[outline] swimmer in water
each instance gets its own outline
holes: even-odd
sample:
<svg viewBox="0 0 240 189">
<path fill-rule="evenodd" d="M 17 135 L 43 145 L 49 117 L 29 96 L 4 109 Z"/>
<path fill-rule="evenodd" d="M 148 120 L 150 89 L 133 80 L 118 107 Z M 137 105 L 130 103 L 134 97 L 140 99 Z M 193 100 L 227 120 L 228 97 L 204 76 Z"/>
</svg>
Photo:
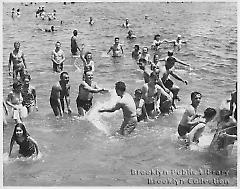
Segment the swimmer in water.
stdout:
<svg viewBox="0 0 240 189">
<path fill-rule="evenodd" d="M 122 24 L 122 27 L 127 28 L 129 28 L 130 27 L 129 20 L 130 19 L 126 18 L 125 23 Z"/>
<path fill-rule="evenodd" d="M 61 44 L 58 40 L 55 45 L 55 49 L 53 50 L 51 54 L 51 58 L 53 65 L 53 71 L 55 72 L 59 72 L 63 71 L 63 64 L 65 60 L 65 55 L 61 48 Z"/>
<path fill-rule="evenodd" d="M 15 8 L 12 8 L 11 15 L 13 18 L 15 14 Z"/>
<path fill-rule="evenodd" d="M 94 23 L 93 19 L 94 18 L 90 17 L 89 24 L 92 26 Z"/>
<path fill-rule="evenodd" d="M 138 61 L 140 57 L 141 54 L 139 45 L 135 45 L 134 47 L 134 51 L 132 51 L 132 58 L 133 58 Z"/>
<path fill-rule="evenodd" d="M 48 32 L 53 32 L 57 31 L 54 26 L 53 27 L 52 25 L 50 29 L 46 29 L 43 31 Z"/>
<path fill-rule="evenodd" d="M 78 50 L 80 53 L 81 50 L 79 44 L 80 46 L 80 40 L 79 42 L 78 34 L 77 30 L 74 30 L 73 32 L 73 36 L 71 38 L 71 51 L 73 56 L 76 55 L 78 55 Z"/>
<path fill-rule="evenodd" d="M 120 81 L 116 83 L 115 84 L 115 90 L 120 99 L 112 108 L 104 108 L 99 110 L 100 113 L 107 112 L 114 112 L 120 109 L 122 109 L 123 113 L 123 119 L 124 119 L 120 128 L 120 134 L 123 135 L 127 135 L 131 133 L 135 128 L 137 125 L 137 119 L 136 106 L 133 98 L 130 94 L 126 92 L 126 86 L 124 82 Z"/>
<path fill-rule="evenodd" d="M 20 17 L 21 14 L 20 9 L 17 9 L 16 15 L 18 16 L 16 17 Z"/>
<path fill-rule="evenodd" d="M 140 59 L 144 59 L 146 62 L 146 64 L 150 65 L 151 60 L 150 59 L 150 54 L 148 52 L 148 47 L 143 47 L 142 49 L 142 53 L 141 53 L 139 61 Z"/>
<path fill-rule="evenodd" d="M 151 44 L 151 49 L 155 50 L 159 50 L 161 44 L 167 41 L 166 39 L 165 39 L 161 41 L 160 38 L 161 37 L 160 34 L 156 34 L 154 37 L 154 40 L 152 46 Z"/>
<path fill-rule="evenodd" d="M 174 49 L 175 51 L 177 49 L 179 52 L 181 49 L 182 44 L 186 44 L 188 42 L 181 39 L 181 35 L 177 35 L 177 38 L 174 40 L 168 41 L 166 40 L 167 43 L 173 43 Z"/>
<path fill-rule="evenodd" d="M 135 36 L 132 30 L 129 30 L 128 33 L 127 39 L 131 39 L 129 40 L 133 39 L 136 39 L 136 34 Z"/>
<path fill-rule="evenodd" d="M 62 72 L 60 75 L 60 81 L 54 85 L 52 87 L 50 98 L 50 104 L 53 111 L 57 119 L 58 118 L 61 116 L 63 116 L 63 114 L 65 110 L 64 103 L 64 99 L 65 99 L 67 107 L 68 112 L 69 116 L 72 112 L 71 108 L 70 107 L 70 91 L 69 76 L 67 72 Z"/>
<path fill-rule="evenodd" d="M 123 55 L 124 51 L 123 53 L 123 48 L 121 44 L 119 42 L 119 37 L 115 37 L 115 43 L 112 45 L 107 53 L 108 55 L 112 50 L 113 54 L 112 57 L 121 57 L 121 53 L 120 55 L 121 52 Z"/>
<path fill-rule="evenodd" d="M 27 69 L 25 61 L 24 54 L 20 49 L 20 42 L 14 42 L 14 50 L 10 53 L 9 60 L 8 68 L 9 72 L 9 75 L 11 75 L 11 63 L 13 63 L 13 80 L 16 81 L 18 76 L 19 73 L 20 75 L 21 80 L 23 80 L 24 74 L 26 71 L 27 73 Z"/>
<path fill-rule="evenodd" d="M 31 137 L 30 136 L 25 127 L 22 123 L 17 123 L 19 124 L 16 124 L 14 129 L 10 144 L 9 157 L 11 157 L 11 154 L 13 146 L 15 142 L 19 145 L 19 154 L 24 157 L 29 157 L 33 155 L 34 154 L 38 155 L 39 152 L 37 142 Z"/>
</svg>

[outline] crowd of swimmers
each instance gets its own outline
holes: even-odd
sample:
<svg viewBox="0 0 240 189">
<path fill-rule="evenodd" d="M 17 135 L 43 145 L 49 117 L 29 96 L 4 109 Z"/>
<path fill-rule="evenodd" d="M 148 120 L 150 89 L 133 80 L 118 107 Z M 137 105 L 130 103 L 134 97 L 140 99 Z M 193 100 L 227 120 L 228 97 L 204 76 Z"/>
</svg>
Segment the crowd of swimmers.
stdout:
<svg viewBox="0 0 240 189">
<path fill-rule="evenodd" d="M 180 101 L 179 92 L 179 87 L 169 78 L 171 76 L 187 85 L 187 81 L 183 79 L 174 72 L 174 68 L 176 63 L 189 67 L 190 65 L 173 56 L 175 51 L 180 51 L 182 44 L 188 43 L 181 39 L 181 35 L 177 35 L 175 40 L 160 39 L 162 35 L 156 34 L 150 48 L 155 52 L 152 60 L 149 52 L 149 48 L 145 45 L 140 51 L 140 46 L 136 44 L 132 53 L 132 57 L 143 73 L 144 85 L 140 88 L 135 90 L 134 97 L 128 94 L 126 84 L 122 81 L 115 82 L 115 89 L 116 93 L 120 98 L 111 108 L 101 108 L 98 113 L 113 112 L 121 109 L 123 113 L 123 121 L 120 127 L 119 133 L 123 135 L 128 135 L 134 130 L 140 121 L 154 121 L 160 114 L 164 115 L 172 113 L 177 107 L 175 101 Z M 7 116 L 9 112 L 6 105 L 10 106 L 13 111 L 13 118 L 16 124 L 10 145 L 10 156 L 15 140 L 20 146 L 19 153 L 25 156 L 31 156 L 34 152 L 38 153 L 38 149 L 36 141 L 30 137 L 23 123 L 23 118 L 34 110 L 38 110 L 36 90 L 30 83 L 31 77 L 27 70 L 27 65 L 25 61 L 24 54 L 20 48 L 20 42 L 15 42 L 13 51 L 9 54 L 9 62 L 8 67 L 9 73 L 13 78 L 13 88 L 3 103 L 4 112 Z M 100 87 L 93 80 L 95 69 L 92 53 L 88 51 L 85 53 L 85 44 L 82 44 L 78 36 L 78 31 L 74 30 L 71 39 L 71 52 L 73 57 L 77 60 L 80 58 L 83 63 L 83 73 L 82 80 L 79 85 L 78 95 L 76 101 L 77 108 L 79 116 L 84 116 L 92 107 L 94 93 L 100 93 L 104 94 L 109 92 L 107 89 Z M 51 53 L 51 59 L 53 67 L 53 71 L 59 73 L 60 80 L 54 84 L 52 86 L 49 102 L 54 114 L 57 118 L 61 117 L 66 113 L 72 115 L 72 110 L 70 104 L 70 80 L 68 72 L 64 71 L 65 54 L 61 48 L 61 41 L 55 42 L 55 48 Z M 207 123 L 211 121 L 216 116 L 217 112 L 214 108 L 208 108 L 204 111 L 204 115 L 198 114 L 198 107 L 201 101 L 202 94 L 198 92 L 191 92 L 191 104 L 186 107 L 178 127 L 179 138 L 184 140 L 188 143 L 198 143 Z M 216 145 L 223 148 L 227 145 L 232 144 L 237 138 L 236 119 L 237 121 L 237 89 L 231 96 L 229 111 L 226 109 L 220 111 L 216 133 L 218 139 L 218 143 L 224 143 L 224 145 Z M 115 37 L 114 43 L 107 52 L 108 55 L 112 51 L 112 57 L 120 57 L 125 53 L 119 37 Z M 160 58 L 158 53 L 160 49 L 160 45 L 164 43 L 173 43 L 173 50 L 168 50 L 166 58 Z M 127 39 L 131 40 L 137 38 L 132 29 L 128 31 Z M 44 12 L 44 7 L 39 7 L 35 15 L 42 17 Z M 121 26 L 126 28 L 130 28 L 129 18 Z M 89 24 L 94 25 L 93 18 L 90 16 Z M 4 124 L 7 124 L 6 119 L 4 119 Z"/>
</svg>

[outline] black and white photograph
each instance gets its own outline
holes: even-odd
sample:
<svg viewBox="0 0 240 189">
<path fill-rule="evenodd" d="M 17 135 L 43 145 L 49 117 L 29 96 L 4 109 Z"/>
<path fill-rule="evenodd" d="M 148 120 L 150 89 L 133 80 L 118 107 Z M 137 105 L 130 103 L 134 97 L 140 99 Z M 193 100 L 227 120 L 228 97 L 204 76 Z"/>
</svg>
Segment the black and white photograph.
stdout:
<svg viewBox="0 0 240 189">
<path fill-rule="evenodd" d="M 1 2 L 1 17 L 2 33 L 1 37 L 2 89 L 2 177 L 2 187 L 80 187 L 95 186 L 150 187 L 235 187 L 239 185 L 237 176 L 238 158 L 239 153 L 237 131 L 237 92 L 239 84 L 237 80 L 237 61 L 238 1 L 187 1 L 171 0 L 99 1 L 95 0 L 77 1 L 32 1 L 6 0 Z"/>
</svg>

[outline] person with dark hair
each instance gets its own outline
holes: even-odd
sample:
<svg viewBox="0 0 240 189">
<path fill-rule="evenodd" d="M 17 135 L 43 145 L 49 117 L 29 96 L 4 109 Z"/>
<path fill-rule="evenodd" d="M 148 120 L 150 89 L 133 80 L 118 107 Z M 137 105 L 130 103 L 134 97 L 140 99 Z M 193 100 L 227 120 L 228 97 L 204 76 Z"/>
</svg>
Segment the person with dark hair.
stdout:
<svg viewBox="0 0 240 189">
<path fill-rule="evenodd" d="M 29 74 L 25 74 L 24 77 L 23 81 L 23 85 L 21 91 L 23 99 L 23 100 L 22 104 L 27 108 L 28 112 L 28 114 L 33 111 L 33 107 L 35 107 L 36 110 L 38 110 L 36 94 L 36 90 L 34 86 L 30 85 L 31 76 Z"/>
<path fill-rule="evenodd" d="M 124 82 L 120 81 L 116 83 L 115 84 L 115 90 L 118 96 L 120 96 L 120 99 L 113 107 L 109 108 L 104 108 L 99 110 L 100 113 L 107 112 L 114 112 L 117 110 L 122 109 L 123 113 L 123 119 L 124 119 L 120 128 L 120 133 L 121 135 L 125 135 L 129 134 L 134 130 L 137 125 L 137 119 L 136 106 L 133 98 L 130 94 L 126 92 L 126 86 Z"/>
<path fill-rule="evenodd" d="M 138 122 L 144 120 L 144 121 L 148 121 L 149 119 L 149 118 L 146 111 L 145 102 L 143 98 L 142 97 L 142 90 L 140 89 L 136 89 L 134 95 L 134 101 L 136 106 L 137 118 Z"/>
<path fill-rule="evenodd" d="M 24 54 L 20 49 L 20 42 L 16 41 L 18 42 L 14 42 L 14 50 L 10 53 L 9 60 L 8 68 L 9 72 L 9 75 L 11 75 L 11 64 L 13 61 L 13 80 L 16 81 L 19 73 L 20 75 L 20 79 L 22 80 L 24 76 L 24 74 L 27 70 L 27 67 L 25 61 Z"/>
<path fill-rule="evenodd" d="M 74 30 L 73 32 L 73 36 L 71 38 L 71 51 L 73 56 L 78 55 L 78 51 L 80 51 L 80 45 L 79 47 L 80 43 L 79 40 L 77 34 L 78 36 L 78 34 L 77 30 Z"/>
<path fill-rule="evenodd" d="M 159 50 L 161 44 L 165 42 L 167 40 L 165 39 L 161 41 L 160 38 L 161 37 L 160 34 L 156 34 L 154 37 L 154 40 L 152 46 L 151 44 L 151 49 L 155 50 Z"/>
<path fill-rule="evenodd" d="M 201 116 L 198 114 L 197 113 L 197 109 L 201 101 L 202 96 L 201 93 L 197 92 L 192 92 L 191 95 L 191 104 L 188 106 L 186 108 L 184 112 L 181 120 L 178 127 L 178 132 L 179 136 L 183 138 L 187 138 L 187 136 L 186 134 L 190 132 L 194 127 L 200 123 L 205 123 L 205 121 L 197 119 L 195 119 Z"/>
<path fill-rule="evenodd" d="M 25 110 L 26 108 L 22 105 L 23 99 L 21 91 L 22 87 L 22 83 L 19 81 L 15 81 L 13 84 L 13 90 L 9 93 L 7 98 L 6 100 L 6 104 L 12 107 L 13 113 L 13 118 L 15 121 L 15 123 L 20 123 L 22 122 L 22 118 L 27 116 Z"/>
<path fill-rule="evenodd" d="M 119 53 L 123 53 L 121 54 L 125 53 L 123 52 L 123 48 L 121 44 L 119 42 L 119 37 L 115 37 L 115 42 L 110 48 L 107 53 L 108 55 L 112 50 L 113 54 L 112 57 L 119 57 L 122 55 Z"/>
<path fill-rule="evenodd" d="M 65 60 L 65 55 L 61 48 L 61 44 L 58 40 L 55 45 L 55 49 L 53 50 L 51 55 L 51 59 L 53 63 L 53 71 L 56 72 L 61 72 L 63 69 L 63 64 Z"/>
<path fill-rule="evenodd" d="M 136 39 L 136 36 L 132 30 L 129 30 L 128 32 L 127 39 L 131 39 L 129 40 L 133 39 Z"/>
<path fill-rule="evenodd" d="M 192 128 L 193 129 L 189 132 L 188 136 L 188 140 L 189 144 L 193 142 L 195 143 L 199 143 L 199 138 L 201 137 L 203 132 L 205 128 L 207 123 L 211 121 L 215 116 L 217 112 L 216 111 L 214 108 L 209 108 L 205 109 L 203 117 L 198 118 L 201 119 L 202 122 Z"/>
<path fill-rule="evenodd" d="M 230 108 L 231 115 L 234 115 L 234 117 L 236 120 L 237 122 L 237 83 L 236 81 L 235 88 L 236 90 L 232 93 L 231 93 Z M 235 105 L 235 109 L 234 111 L 234 107 Z"/>
<path fill-rule="evenodd" d="M 136 44 L 134 47 L 134 50 L 132 52 L 132 58 L 135 58 L 133 59 L 138 60 L 141 54 L 139 45 Z"/>
<path fill-rule="evenodd" d="M 17 123 L 19 124 L 16 124 L 14 129 L 10 144 L 9 157 L 11 156 L 12 149 L 15 142 L 19 145 L 19 153 L 21 156 L 28 157 L 33 156 L 31 155 L 36 154 L 37 157 L 39 151 L 38 148 L 37 142 L 31 137 L 30 136 L 28 132 L 27 133 L 25 126 L 21 123 Z"/>
<path fill-rule="evenodd" d="M 92 26 L 94 23 L 94 21 L 92 17 L 90 17 L 89 24 Z"/>
<path fill-rule="evenodd" d="M 96 82 L 93 82 L 93 73 L 92 71 L 88 71 L 84 73 L 84 80 L 80 83 L 79 88 L 78 96 L 76 100 L 78 112 L 79 116 L 83 116 L 89 111 L 92 106 L 93 93 L 105 92 L 109 92 L 106 89 L 98 87 Z"/>
<path fill-rule="evenodd" d="M 73 113 L 70 107 L 70 91 L 69 76 L 67 72 L 62 72 L 60 75 L 60 81 L 56 84 L 52 86 L 52 88 L 50 98 L 50 104 L 56 117 L 63 116 L 64 110 L 65 112 L 64 99 L 65 99 L 68 111 L 68 115 L 69 114 Z"/>
</svg>

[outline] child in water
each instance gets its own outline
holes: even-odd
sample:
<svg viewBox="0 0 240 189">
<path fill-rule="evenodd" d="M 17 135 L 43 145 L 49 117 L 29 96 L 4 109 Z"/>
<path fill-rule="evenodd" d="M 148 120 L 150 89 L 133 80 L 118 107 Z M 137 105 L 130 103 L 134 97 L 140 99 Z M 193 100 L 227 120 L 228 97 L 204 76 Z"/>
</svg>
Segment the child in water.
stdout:
<svg viewBox="0 0 240 189">
<path fill-rule="evenodd" d="M 11 140 L 10 145 L 9 158 L 11 155 L 12 149 L 15 142 L 20 146 L 19 149 L 19 153 L 21 156 L 28 157 L 32 156 L 35 152 L 37 156 L 38 154 L 38 147 L 36 141 L 32 138 L 31 138 L 29 134 L 26 130 L 25 126 L 21 123 L 19 123 L 15 125 L 14 131 Z"/>
</svg>

